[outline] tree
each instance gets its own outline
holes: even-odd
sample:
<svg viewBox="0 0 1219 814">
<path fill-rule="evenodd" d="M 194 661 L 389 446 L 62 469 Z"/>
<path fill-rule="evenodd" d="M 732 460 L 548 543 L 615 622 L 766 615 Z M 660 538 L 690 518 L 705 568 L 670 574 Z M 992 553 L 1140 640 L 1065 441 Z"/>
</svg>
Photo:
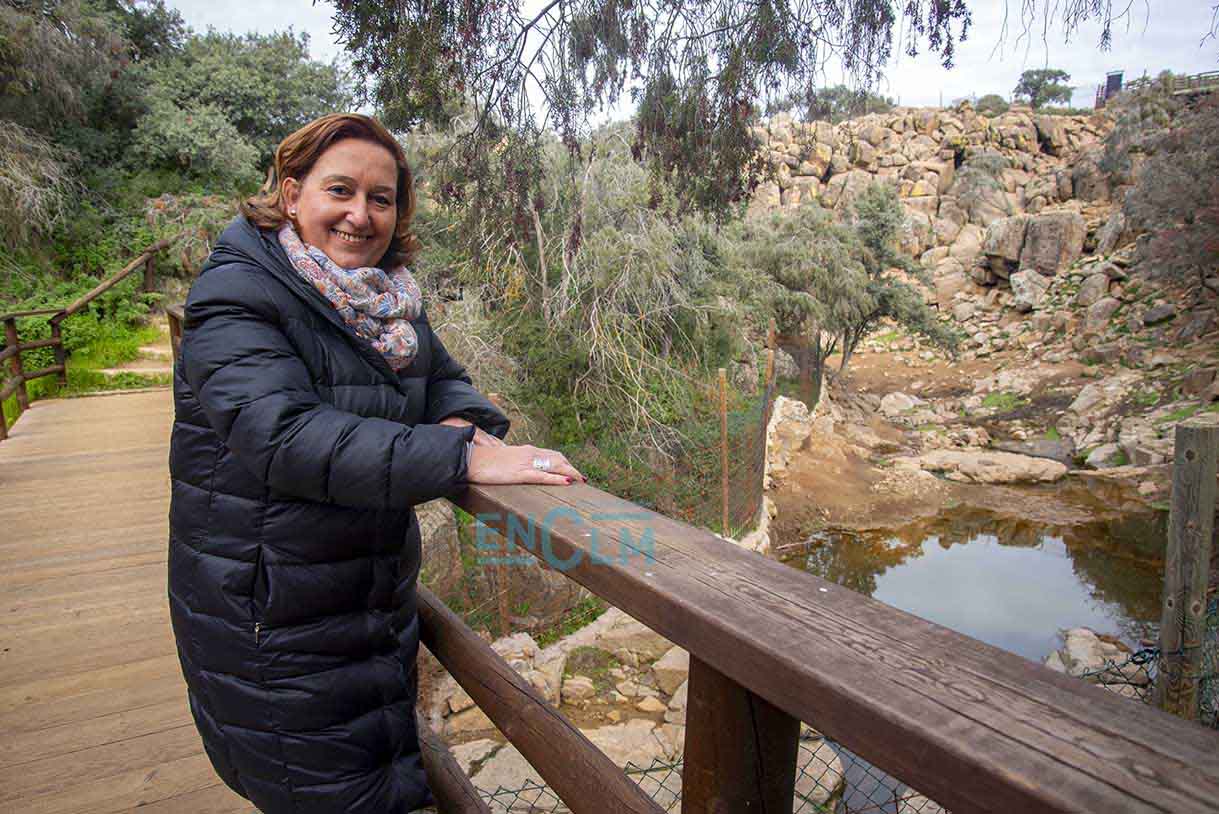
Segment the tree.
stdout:
<svg viewBox="0 0 1219 814">
<path fill-rule="evenodd" d="M 876 307 L 868 292 L 868 277 L 862 262 L 862 247 L 851 229 L 834 221 L 830 213 L 815 206 L 805 206 L 793 211 L 774 213 L 764 219 L 748 219 L 732 227 L 730 240 L 738 243 L 735 262 L 744 280 L 751 271 L 760 272 L 768 283 L 757 296 L 774 317 L 779 333 L 806 338 L 812 389 L 809 399 L 813 405 L 819 400 L 827 358 L 838 350 L 842 336 Z"/>
<path fill-rule="evenodd" d="M 894 103 L 892 99 L 863 89 L 854 89 L 842 84 L 833 86 L 811 89 L 807 92 L 793 95 L 771 106 L 768 112 L 796 109 L 803 113 L 805 120 L 810 121 L 820 120 L 838 123 L 850 118 L 871 113 L 883 113 L 892 110 Z"/>
<path fill-rule="evenodd" d="M 1048 103 L 1058 102 L 1069 103 L 1072 95 L 1072 88 L 1064 83 L 1070 80 L 1070 74 L 1058 69 L 1031 69 L 1023 72 L 1013 92 L 1015 97 L 1026 99 L 1032 108 L 1037 109 Z"/>
<path fill-rule="evenodd" d="M 572 153 L 579 153 L 593 113 L 612 111 L 627 99 L 635 104 L 633 156 L 674 189 L 680 212 L 699 210 L 722 220 L 738 213 L 768 167 L 750 130 L 760 111 L 798 91 L 823 85 L 825 63 L 836 57 L 856 87 L 871 88 L 891 55 L 896 31 L 908 53 L 927 48 L 949 66 L 971 23 L 967 0 L 810 0 L 804 3 L 671 0 L 550 0 L 526 14 L 519 0 L 405 0 L 395 3 L 335 0 L 334 30 L 351 55 L 362 102 L 372 102 L 390 127 L 406 131 L 426 123 L 461 136 L 443 159 L 450 169 L 437 194 L 442 204 L 464 214 L 469 251 L 482 253 L 489 241 L 507 240 L 520 247 L 534 242 L 532 210 L 546 204 L 544 175 L 537 148 L 545 134 L 554 134 Z M 1068 0 L 1048 6 L 1045 13 L 1061 17 L 1068 36 L 1087 20 L 1100 22 L 1102 47 L 1107 47 L 1111 26 L 1128 12 L 1096 0 Z M 503 217 L 490 223 L 478 209 L 487 200 L 503 201 Z M 1027 0 L 1021 11 L 1026 20 L 1037 18 L 1043 10 L 1040 0 Z M 495 155 L 513 155 L 513 161 L 490 160 Z"/>
<path fill-rule="evenodd" d="M 746 199 L 763 170 L 749 126 L 761 104 L 819 84 L 825 59 L 838 54 L 847 72 L 863 86 L 870 85 L 892 51 L 895 28 L 903 24 L 910 36 L 902 41 L 910 52 L 926 46 L 951 65 L 957 41 L 968 29 L 969 15 L 963 0 L 862 0 L 844 5 L 828 0 L 804 3 L 665 0 L 550 0 L 535 14 L 524 14 L 519 0 L 412 0 L 391 4 L 336 0 L 335 29 L 353 57 L 354 70 L 370 80 L 362 89 L 393 128 L 406 129 L 427 121 L 447 128 L 467 102 L 473 113 L 463 124 L 463 140 L 448 158 L 473 185 L 457 183 L 447 191 L 449 203 L 469 202 L 472 194 L 517 197 L 512 185 L 536 175 L 538 166 L 514 166 L 492 184 L 484 158 L 493 148 L 516 152 L 528 159 L 543 130 L 552 130 L 570 150 L 578 151 L 591 114 L 629 98 L 638 105 L 634 143 L 635 156 L 673 184 L 682 207 L 726 215 Z M 541 184 L 521 196 L 529 202 Z M 516 139 L 527 143 L 523 151 L 511 146 Z"/>
<path fill-rule="evenodd" d="M 980 113 L 990 116 L 1000 115 L 1009 109 L 1009 105 L 1003 97 L 997 94 L 986 94 L 978 99 L 975 105 L 975 109 Z"/>
<path fill-rule="evenodd" d="M 255 151 L 257 161 L 268 161 L 278 143 L 291 132 L 322 114 L 350 108 L 354 100 L 346 78 L 337 67 L 310 60 L 307 34 L 282 33 L 235 35 L 213 31 L 189 37 L 180 48 L 137 69 L 147 88 L 148 98 L 155 101 L 149 112 L 155 121 L 141 120 L 139 127 L 154 129 L 170 105 L 178 107 L 184 118 L 200 113 L 210 122 L 204 111 L 212 107 Z M 168 121 L 160 121 L 160 127 L 172 126 Z"/>
<path fill-rule="evenodd" d="M 852 212 L 855 236 L 861 245 L 860 261 L 867 278 L 866 289 L 870 305 L 854 318 L 847 321 L 842 330 L 840 372 L 845 371 L 859 342 L 876 328 L 883 319 L 890 319 L 939 346 L 951 349 L 956 346 L 956 336 L 939 322 L 921 294 L 908 283 L 894 275 L 894 271 L 916 272 L 915 265 L 897 249 L 898 239 L 904 220 L 904 209 L 893 188 L 887 184 L 874 183 L 855 201 Z"/>
<path fill-rule="evenodd" d="M 106 13 L 89 2 L 48 0 L 44 3 L 0 3 L 0 117 L 46 134 L 68 121 L 84 121 L 88 93 L 109 85 L 127 64 L 128 56 L 120 26 Z"/>
</svg>

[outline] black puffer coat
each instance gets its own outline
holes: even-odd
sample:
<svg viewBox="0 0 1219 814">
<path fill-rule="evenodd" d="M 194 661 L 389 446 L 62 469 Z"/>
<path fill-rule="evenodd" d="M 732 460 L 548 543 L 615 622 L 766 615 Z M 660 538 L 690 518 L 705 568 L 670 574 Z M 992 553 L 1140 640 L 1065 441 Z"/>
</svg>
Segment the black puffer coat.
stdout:
<svg viewBox="0 0 1219 814">
<path fill-rule="evenodd" d="M 420 532 L 411 506 L 461 490 L 471 429 L 436 425 L 446 416 L 461 416 L 502 438 L 509 423 L 471 384 L 432 332 L 425 315 L 413 323 L 420 340 L 413 365 L 396 375 L 376 350 L 346 327 L 328 302 L 296 274 L 274 236 L 238 217 L 224 233 L 188 298 L 180 363 L 175 372 L 175 421 L 172 434 L 169 587 L 171 617 L 193 714 L 212 763 L 223 780 L 267 814 L 404 814 L 430 801 L 419 754 L 414 719 L 418 627 L 414 598 L 420 561 Z"/>
</svg>

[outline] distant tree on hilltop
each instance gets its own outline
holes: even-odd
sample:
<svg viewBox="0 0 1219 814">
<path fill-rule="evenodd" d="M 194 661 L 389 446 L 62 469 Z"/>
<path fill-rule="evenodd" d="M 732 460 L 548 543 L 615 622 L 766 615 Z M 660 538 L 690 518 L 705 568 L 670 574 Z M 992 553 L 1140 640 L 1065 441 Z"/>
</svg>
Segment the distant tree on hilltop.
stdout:
<svg viewBox="0 0 1219 814">
<path fill-rule="evenodd" d="M 980 113 L 991 116 L 998 115 L 1006 112 L 1009 108 L 1007 101 L 997 94 L 986 94 L 978 99 L 975 105 L 976 110 Z"/>
<path fill-rule="evenodd" d="M 771 113 L 783 110 L 795 109 L 803 113 L 807 121 L 827 121 L 837 124 L 847 119 L 872 113 L 885 113 L 893 109 L 894 101 L 887 97 L 865 90 L 853 88 L 841 84 L 794 94 L 771 106 L 767 112 Z"/>
<path fill-rule="evenodd" d="M 1057 69 L 1033 69 L 1024 71 L 1013 91 L 1014 97 L 1027 99 L 1032 108 L 1037 109 L 1048 103 L 1058 102 L 1069 103 L 1072 95 L 1072 88 L 1064 83 L 1070 80 L 1070 73 Z"/>
</svg>

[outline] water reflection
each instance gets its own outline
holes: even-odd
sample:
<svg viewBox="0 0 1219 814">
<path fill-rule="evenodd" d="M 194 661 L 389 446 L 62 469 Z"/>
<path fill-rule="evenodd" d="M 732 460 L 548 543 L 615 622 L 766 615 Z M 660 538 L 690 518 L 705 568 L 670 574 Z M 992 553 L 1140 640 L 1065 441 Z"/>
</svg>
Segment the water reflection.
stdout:
<svg viewBox="0 0 1219 814">
<path fill-rule="evenodd" d="M 1055 527 L 974 507 L 956 507 L 940 516 L 898 528 L 863 532 L 831 529 L 818 533 L 784 558 L 787 562 L 891 605 L 1038 662 L 1059 644 L 1059 629 L 1082 626 L 1120 637 L 1134 647 L 1158 619 L 1165 529 L 1163 516 L 1156 513 L 1119 516 Z"/>
</svg>

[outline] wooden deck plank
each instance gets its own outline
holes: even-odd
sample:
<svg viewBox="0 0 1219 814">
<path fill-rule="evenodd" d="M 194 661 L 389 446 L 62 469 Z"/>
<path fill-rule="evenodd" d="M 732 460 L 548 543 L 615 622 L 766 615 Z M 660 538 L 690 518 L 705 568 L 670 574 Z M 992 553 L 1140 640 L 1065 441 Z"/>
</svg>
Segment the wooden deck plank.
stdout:
<svg viewBox="0 0 1219 814">
<path fill-rule="evenodd" d="M 79 720 L 33 731 L 9 733 L 0 743 L 0 770 L 85 749 L 100 747 L 130 738 L 164 731 L 182 725 L 187 706 L 185 698 L 175 698 L 86 720 Z"/>
<path fill-rule="evenodd" d="M 172 408 L 168 390 L 90 398 L 39 402 L 14 425 L 10 438 L 0 445 L 0 622 L 0 810 L 36 814 L 159 814 L 253 814 L 254 808 L 222 784 L 212 769 L 193 726 L 169 624 L 166 587 L 169 488 L 167 458 Z"/>
<path fill-rule="evenodd" d="M 147 805 L 126 809 L 118 814 L 182 814 L 187 811 L 191 814 L 258 814 L 257 810 L 247 801 L 235 794 L 221 783 L 169 798 Z"/>
</svg>

